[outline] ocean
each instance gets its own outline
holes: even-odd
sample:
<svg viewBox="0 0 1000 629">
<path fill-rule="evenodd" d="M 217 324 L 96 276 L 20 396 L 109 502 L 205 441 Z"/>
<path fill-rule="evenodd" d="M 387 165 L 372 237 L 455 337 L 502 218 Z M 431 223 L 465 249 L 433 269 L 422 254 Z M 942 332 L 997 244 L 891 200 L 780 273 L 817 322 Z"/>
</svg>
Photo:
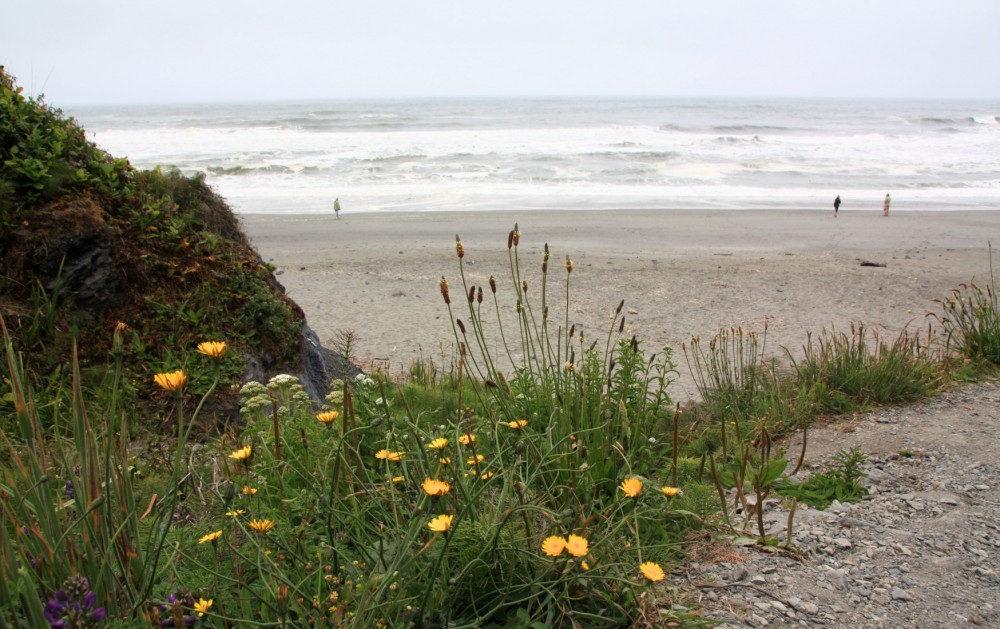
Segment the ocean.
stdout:
<svg viewBox="0 0 1000 629">
<path fill-rule="evenodd" d="M 634 99 L 457 99 L 91 107 L 67 108 L 99 146 L 141 168 L 176 168 L 188 175 L 200 171 L 238 213 L 331 213 L 335 197 L 345 212 L 520 210 L 531 209 L 830 209 L 834 196 L 842 197 L 842 210 L 880 210 L 884 195 L 891 192 L 894 210 L 1000 210 L 1000 101 L 865 101 Z"/>
</svg>

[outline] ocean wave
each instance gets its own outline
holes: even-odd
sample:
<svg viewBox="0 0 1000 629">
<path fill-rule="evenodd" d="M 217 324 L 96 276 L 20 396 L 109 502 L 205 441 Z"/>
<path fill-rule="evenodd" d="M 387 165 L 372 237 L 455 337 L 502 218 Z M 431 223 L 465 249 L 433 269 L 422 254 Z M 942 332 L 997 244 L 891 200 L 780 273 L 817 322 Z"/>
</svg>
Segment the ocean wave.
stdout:
<svg viewBox="0 0 1000 629">
<path fill-rule="evenodd" d="M 263 174 L 285 174 L 295 172 L 295 169 L 281 165 L 265 165 L 259 166 L 238 165 L 230 167 L 214 166 L 208 166 L 206 169 L 208 173 L 216 176 L 229 175 L 245 175 L 249 176 Z"/>
<path fill-rule="evenodd" d="M 713 131 L 724 133 L 741 132 L 757 132 L 761 131 L 768 132 L 780 132 L 793 131 L 792 127 L 765 125 L 719 125 L 712 127 Z"/>
<path fill-rule="evenodd" d="M 755 135 L 751 138 L 729 136 L 722 136 L 714 138 L 715 143 L 732 145 L 739 144 L 744 144 L 757 143 L 761 141 L 760 136 Z"/>
<path fill-rule="evenodd" d="M 377 156 L 352 160 L 356 163 L 365 164 L 365 163 L 384 164 L 391 164 L 427 160 L 428 156 L 424 154 L 402 154 L 398 155 L 393 155 Z"/>
</svg>

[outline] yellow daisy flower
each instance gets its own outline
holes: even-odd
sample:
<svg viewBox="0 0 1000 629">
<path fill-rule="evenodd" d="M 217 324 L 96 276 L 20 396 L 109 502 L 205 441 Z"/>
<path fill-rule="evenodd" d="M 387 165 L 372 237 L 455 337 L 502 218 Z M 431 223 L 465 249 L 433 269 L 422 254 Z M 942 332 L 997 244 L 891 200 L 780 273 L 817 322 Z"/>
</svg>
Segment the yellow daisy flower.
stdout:
<svg viewBox="0 0 1000 629">
<path fill-rule="evenodd" d="M 468 445 L 476 441 L 476 435 L 472 433 L 468 433 L 461 435 L 458 439 L 459 443 L 463 445 Z"/>
<path fill-rule="evenodd" d="M 543 541 L 541 546 L 542 550 L 546 555 L 554 557 L 559 556 L 566 548 L 566 541 L 563 537 L 557 536 L 549 536 Z"/>
<path fill-rule="evenodd" d="M 256 494 L 258 490 L 257 488 L 249 486 L 250 485 L 245 485 L 242 489 L 242 493 L 247 496 L 252 496 Z"/>
<path fill-rule="evenodd" d="M 469 457 L 466 461 L 467 465 L 474 466 L 481 463 L 485 460 L 485 456 L 481 454 L 477 454 L 473 457 Z"/>
<path fill-rule="evenodd" d="M 224 514 L 227 517 L 233 518 L 241 516 L 245 514 L 245 510 L 241 509 L 236 509 L 238 510 L 228 511 Z"/>
<path fill-rule="evenodd" d="M 422 488 L 427 495 L 437 497 L 445 495 L 450 491 L 450 487 L 449 483 L 443 481 L 427 478 L 422 482 Z"/>
<path fill-rule="evenodd" d="M 235 451 L 230 454 L 228 458 L 239 461 L 246 461 L 251 457 L 252 453 L 252 445 L 247 445 Z"/>
<path fill-rule="evenodd" d="M 576 535 L 571 535 L 568 536 L 566 543 L 566 550 L 572 555 L 576 557 L 582 557 L 587 555 L 589 548 L 589 543 L 586 538 Z"/>
<path fill-rule="evenodd" d="M 206 600 L 201 598 L 198 599 L 200 600 L 194 603 L 194 609 L 198 614 L 199 618 L 203 616 L 213 604 L 213 599 Z"/>
<path fill-rule="evenodd" d="M 440 515 L 434 518 L 428 523 L 428 527 L 431 531 L 438 532 L 447 532 L 451 527 L 452 522 L 454 515 Z"/>
<path fill-rule="evenodd" d="M 198 352 L 211 358 L 220 359 L 226 355 L 228 348 L 226 342 L 216 341 L 201 342 L 197 347 Z"/>
<path fill-rule="evenodd" d="M 391 479 L 392 483 L 396 484 L 401 483 L 405 481 L 405 476 L 396 476 Z"/>
<path fill-rule="evenodd" d="M 258 520 L 254 519 L 249 521 L 248 526 L 253 530 L 259 533 L 266 533 L 272 530 L 275 526 L 275 522 L 271 520 Z"/>
<path fill-rule="evenodd" d="M 205 535 L 200 538 L 198 543 L 202 544 L 210 542 L 214 542 L 220 539 L 223 531 L 219 530 Z"/>
<path fill-rule="evenodd" d="M 181 370 L 164 373 L 158 373 L 154 375 L 154 382 L 166 391 L 172 392 L 176 392 L 180 391 L 186 382 L 187 378 L 186 374 Z"/>
<path fill-rule="evenodd" d="M 619 486 L 623 493 L 630 498 L 636 498 L 642 490 L 643 486 L 641 480 L 635 477 L 631 477 L 624 480 Z"/>
<path fill-rule="evenodd" d="M 676 487 L 664 486 L 661 490 L 664 495 L 668 497 L 674 497 L 682 494 L 680 489 Z"/>
<path fill-rule="evenodd" d="M 651 562 L 645 562 L 639 565 L 640 570 L 646 579 L 655 582 L 661 581 L 665 578 L 665 574 L 662 568 L 657 563 Z"/>
<path fill-rule="evenodd" d="M 431 441 L 429 445 L 429 448 L 438 450 L 442 450 L 447 447 L 449 440 L 443 437 L 439 437 Z"/>
<path fill-rule="evenodd" d="M 513 429 L 519 429 L 525 427 L 528 423 L 526 419 L 521 419 L 519 420 L 514 420 L 507 422 L 507 426 Z"/>
<path fill-rule="evenodd" d="M 327 411 L 316 414 L 316 419 L 321 423 L 326 424 L 330 424 L 336 420 L 339 416 L 339 412 L 335 410 L 330 410 L 332 411 Z"/>
<path fill-rule="evenodd" d="M 494 476 L 494 473 L 491 471 L 487 472 L 484 472 L 480 477 L 480 479 L 485 481 Z"/>
</svg>

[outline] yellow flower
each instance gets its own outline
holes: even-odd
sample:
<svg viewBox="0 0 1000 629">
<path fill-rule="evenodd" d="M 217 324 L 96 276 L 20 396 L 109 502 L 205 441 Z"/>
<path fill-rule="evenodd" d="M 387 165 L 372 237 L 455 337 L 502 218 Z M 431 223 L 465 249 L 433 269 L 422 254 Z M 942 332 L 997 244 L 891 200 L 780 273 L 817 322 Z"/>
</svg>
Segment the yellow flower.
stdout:
<svg viewBox="0 0 1000 629">
<path fill-rule="evenodd" d="M 680 489 L 676 487 L 664 486 L 661 490 L 664 495 L 668 497 L 674 497 L 682 494 Z"/>
<path fill-rule="evenodd" d="M 394 451 L 390 451 L 386 449 L 382 449 L 375 453 L 375 458 L 381 460 L 396 461 L 400 461 L 405 454 L 404 452 Z"/>
<path fill-rule="evenodd" d="M 448 444 L 448 439 L 443 437 L 439 437 L 431 441 L 429 445 L 430 449 L 443 450 Z"/>
<path fill-rule="evenodd" d="M 431 520 L 428 524 L 428 528 L 432 531 L 437 532 L 445 532 L 449 530 L 451 526 L 453 518 L 453 515 L 439 515 Z"/>
<path fill-rule="evenodd" d="M 401 483 L 405 481 L 405 476 L 396 476 L 391 479 L 391 481 L 395 484 Z"/>
<path fill-rule="evenodd" d="M 339 412 L 335 410 L 327 411 L 316 414 L 316 419 L 320 422 L 324 424 L 329 424 L 335 421 L 339 416 Z"/>
<path fill-rule="evenodd" d="M 629 498 L 636 498 L 642 490 L 643 486 L 641 480 L 635 477 L 631 477 L 624 480 L 619 487 Z"/>
<path fill-rule="evenodd" d="M 397 462 L 401 460 L 405 456 L 405 452 L 398 451 L 394 451 L 389 453 L 388 458 L 389 461 Z"/>
<path fill-rule="evenodd" d="M 228 511 L 225 513 L 226 517 L 235 518 L 244 515 L 246 512 L 242 509 L 236 509 L 238 510 Z"/>
<path fill-rule="evenodd" d="M 583 570 L 588 570 L 591 568 L 590 567 L 587 561 L 585 561 L 585 560 L 581 562 L 581 566 Z"/>
<path fill-rule="evenodd" d="M 233 452 L 229 456 L 229 458 L 234 460 L 241 461 L 245 461 L 249 459 L 252 454 L 252 445 L 247 445 L 242 448 Z"/>
<path fill-rule="evenodd" d="M 450 487 L 449 483 L 443 481 L 427 478 L 423 481 L 422 486 L 423 490 L 430 496 L 442 496 L 446 494 L 450 491 Z"/>
<path fill-rule="evenodd" d="M 519 420 L 514 420 L 507 422 L 507 426 L 513 429 L 518 429 L 522 428 L 526 426 L 528 422 L 524 418 Z"/>
<path fill-rule="evenodd" d="M 203 616 L 213 604 L 213 599 L 206 600 L 201 598 L 198 599 L 200 600 L 194 603 L 194 609 L 198 614 L 199 618 Z"/>
<path fill-rule="evenodd" d="M 494 476 L 494 474 L 491 470 L 490 472 L 484 472 L 480 477 L 481 480 L 487 480 L 493 476 Z"/>
<path fill-rule="evenodd" d="M 186 374 L 181 370 L 164 373 L 158 373 L 154 375 L 154 379 L 155 383 L 165 390 L 171 392 L 176 392 L 180 391 L 186 382 L 187 378 Z"/>
<path fill-rule="evenodd" d="M 450 457 L 442 457 L 440 458 L 439 459 L 439 463 L 445 465 L 446 465 L 450 464 L 452 460 L 451 459 Z"/>
<path fill-rule="evenodd" d="M 484 461 L 485 460 L 485 456 L 481 454 L 477 454 L 473 457 L 469 457 L 466 461 L 467 465 L 474 466 Z"/>
<path fill-rule="evenodd" d="M 226 355 L 228 349 L 226 342 L 216 341 L 201 342 L 197 347 L 198 352 L 215 359 L 220 359 Z"/>
<path fill-rule="evenodd" d="M 257 488 L 246 485 L 242 488 L 242 492 L 244 495 L 251 496 L 255 495 L 258 491 Z"/>
<path fill-rule="evenodd" d="M 458 439 L 459 443 L 463 445 L 468 445 L 476 441 L 476 435 L 472 433 L 468 433 L 461 435 Z"/>
<path fill-rule="evenodd" d="M 275 522 L 271 520 L 258 520 L 254 519 L 249 521 L 248 526 L 253 530 L 259 533 L 266 533 L 272 530 L 275 526 Z"/>
<path fill-rule="evenodd" d="M 223 531 L 219 530 L 205 535 L 200 538 L 198 543 L 201 544 L 209 542 L 215 542 L 220 539 Z"/>
<path fill-rule="evenodd" d="M 656 582 L 663 580 L 665 578 L 665 574 L 662 568 L 657 563 L 651 562 L 645 562 L 639 565 L 641 571 L 645 578 L 651 581 Z"/>
<path fill-rule="evenodd" d="M 546 555 L 554 557 L 559 556 L 566 548 L 566 540 L 559 536 L 548 536 L 543 542 L 541 548 Z"/>
<path fill-rule="evenodd" d="M 568 536 L 566 543 L 566 550 L 572 555 L 576 557 L 582 557 L 587 555 L 589 547 L 589 543 L 586 538 L 576 535 L 571 535 Z"/>
</svg>

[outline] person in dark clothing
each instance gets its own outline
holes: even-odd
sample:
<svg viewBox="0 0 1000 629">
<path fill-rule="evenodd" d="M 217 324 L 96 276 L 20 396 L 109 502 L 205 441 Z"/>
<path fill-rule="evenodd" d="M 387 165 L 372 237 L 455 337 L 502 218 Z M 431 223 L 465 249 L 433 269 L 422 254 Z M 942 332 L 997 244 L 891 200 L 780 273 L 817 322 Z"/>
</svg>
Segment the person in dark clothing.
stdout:
<svg viewBox="0 0 1000 629">
<path fill-rule="evenodd" d="M 834 210 L 834 214 L 835 218 L 837 217 L 840 205 L 841 205 L 841 200 L 839 196 L 839 194 L 835 199 L 833 203 Z"/>
</svg>

